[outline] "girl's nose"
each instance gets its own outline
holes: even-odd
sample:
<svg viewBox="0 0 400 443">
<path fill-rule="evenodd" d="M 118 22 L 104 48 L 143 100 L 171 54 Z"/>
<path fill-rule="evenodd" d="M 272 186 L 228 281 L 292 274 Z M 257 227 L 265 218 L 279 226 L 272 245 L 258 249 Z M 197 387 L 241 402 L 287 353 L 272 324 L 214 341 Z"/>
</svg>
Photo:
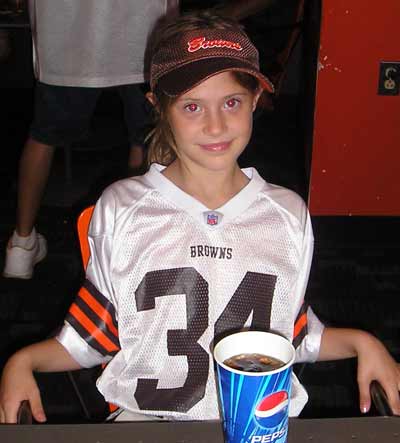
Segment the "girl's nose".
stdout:
<svg viewBox="0 0 400 443">
<path fill-rule="evenodd" d="M 224 132 L 226 128 L 226 124 L 224 115 L 222 110 L 218 110 L 214 111 L 209 111 L 207 114 L 205 123 L 204 132 L 208 135 L 217 136 Z"/>
</svg>

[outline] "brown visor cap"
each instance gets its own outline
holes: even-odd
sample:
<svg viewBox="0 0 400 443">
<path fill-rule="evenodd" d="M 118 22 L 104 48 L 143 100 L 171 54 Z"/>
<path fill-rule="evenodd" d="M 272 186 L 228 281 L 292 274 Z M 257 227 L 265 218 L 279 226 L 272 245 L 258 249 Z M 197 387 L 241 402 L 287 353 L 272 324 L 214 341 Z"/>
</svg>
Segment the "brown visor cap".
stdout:
<svg viewBox="0 0 400 443">
<path fill-rule="evenodd" d="M 244 33 L 230 29 L 206 30 L 200 30 L 187 32 L 171 40 L 159 47 L 154 55 L 150 69 L 150 85 L 153 92 L 161 91 L 172 97 L 178 96 L 188 91 L 210 77 L 219 73 L 227 71 L 238 71 L 247 73 L 255 77 L 259 82 L 261 87 L 271 93 L 275 92 L 271 81 L 259 71 L 258 51 Z"/>
</svg>

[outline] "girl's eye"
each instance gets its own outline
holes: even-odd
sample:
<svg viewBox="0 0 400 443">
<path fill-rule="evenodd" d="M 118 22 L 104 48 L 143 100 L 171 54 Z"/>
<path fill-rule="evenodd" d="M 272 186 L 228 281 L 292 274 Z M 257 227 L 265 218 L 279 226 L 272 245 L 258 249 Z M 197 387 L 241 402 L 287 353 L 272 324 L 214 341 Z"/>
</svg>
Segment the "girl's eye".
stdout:
<svg viewBox="0 0 400 443">
<path fill-rule="evenodd" d="M 238 106 L 240 102 L 239 100 L 235 98 L 230 98 L 225 104 L 226 108 L 234 108 Z"/>
<path fill-rule="evenodd" d="M 187 105 L 186 104 L 185 108 L 187 111 L 193 113 L 191 112 L 196 112 L 200 110 L 199 106 L 198 105 L 194 103 L 191 103 Z"/>
</svg>

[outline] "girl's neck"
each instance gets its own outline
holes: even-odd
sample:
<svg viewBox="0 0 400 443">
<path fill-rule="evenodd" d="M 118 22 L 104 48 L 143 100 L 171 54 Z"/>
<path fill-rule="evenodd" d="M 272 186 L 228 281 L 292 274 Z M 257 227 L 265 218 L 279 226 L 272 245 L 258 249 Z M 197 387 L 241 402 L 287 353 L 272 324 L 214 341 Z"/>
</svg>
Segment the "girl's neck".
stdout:
<svg viewBox="0 0 400 443">
<path fill-rule="evenodd" d="M 163 174 L 177 186 L 185 192 L 204 204 L 208 209 L 216 209 L 222 206 L 244 188 L 249 181 L 248 177 L 242 172 L 236 163 L 231 170 L 219 171 L 206 171 L 196 172 L 192 169 L 183 165 L 178 161 L 175 161 L 164 170 Z"/>
</svg>

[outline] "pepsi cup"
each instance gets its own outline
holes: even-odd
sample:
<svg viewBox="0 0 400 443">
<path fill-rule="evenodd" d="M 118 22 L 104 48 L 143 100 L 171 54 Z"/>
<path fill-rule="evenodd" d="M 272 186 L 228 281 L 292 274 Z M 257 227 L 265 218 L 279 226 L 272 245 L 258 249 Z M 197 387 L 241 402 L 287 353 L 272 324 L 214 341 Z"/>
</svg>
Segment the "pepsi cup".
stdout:
<svg viewBox="0 0 400 443">
<path fill-rule="evenodd" d="M 218 342 L 214 349 L 214 358 L 216 362 L 220 398 L 226 443 L 283 443 L 287 441 L 288 425 L 288 417 L 291 383 L 292 364 L 295 356 L 294 348 L 288 340 L 281 336 L 275 334 L 259 331 L 246 331 L 229 335 Z M 279 359 L 285 364 L 281 367 L 267 372 L 247 372 L 231 368 L 223 363 L 227 359 L 239 354 L 250 354 L 252 353 L 261 354 Z"/>
</svg>

